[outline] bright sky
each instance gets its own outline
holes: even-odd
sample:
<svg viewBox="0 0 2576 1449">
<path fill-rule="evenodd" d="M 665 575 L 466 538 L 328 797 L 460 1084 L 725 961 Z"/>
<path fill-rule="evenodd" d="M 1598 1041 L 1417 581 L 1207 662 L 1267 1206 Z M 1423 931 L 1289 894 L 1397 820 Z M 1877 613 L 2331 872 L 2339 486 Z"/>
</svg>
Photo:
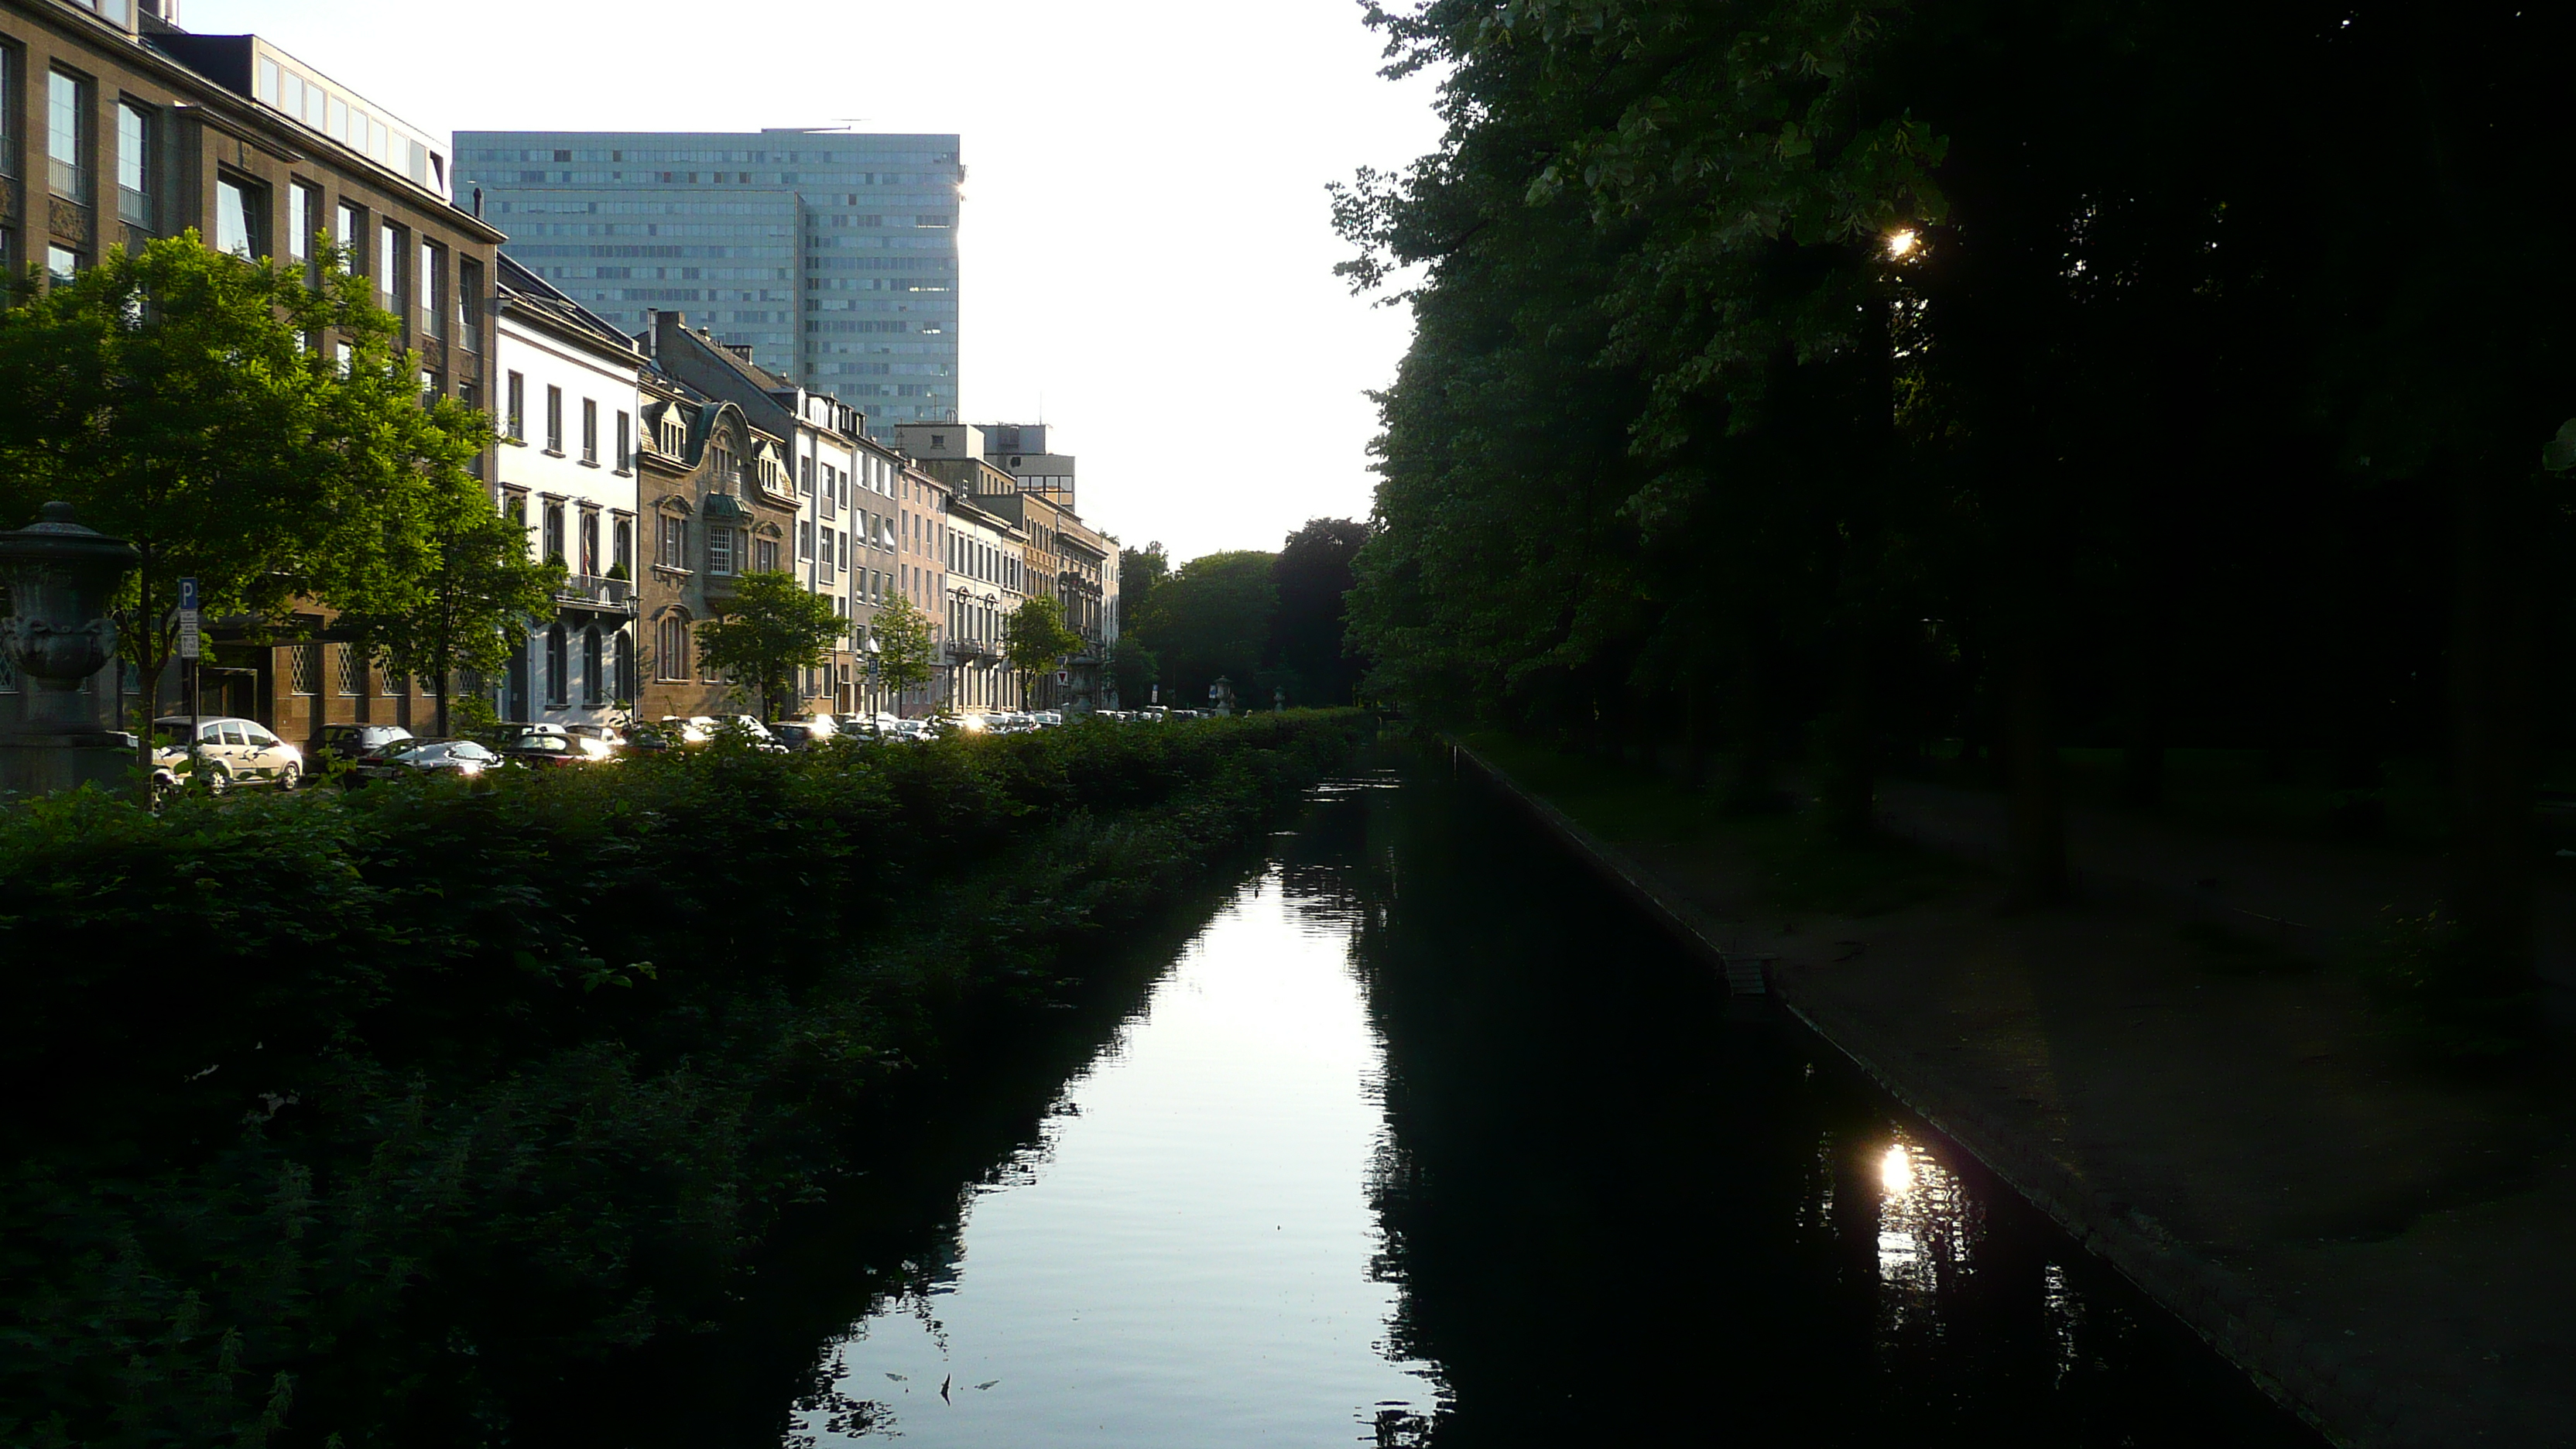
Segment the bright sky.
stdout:
<svg viewBox="0 0 2576 1449">
<path fill-rule="evenodd" d="M 1429 84 L 1379 79 L 1378 43 L 1353 0 L 856 0 L 819 4 L 742 0 L 719 7 L 654 0 L 452 0 L 433 8 L 328 0 L 184 0 L 182 22 L 198 33 L 257 31 L 424 129 L 754 129 L 851 121 L 861 131 L 961 133 L 968 174 L 960 237 L 964 421 L 1048 421 L 1056 447 L 1080 457 L 1082 513 L 1132 546 L 1162 539 L 1179 560 L 1222 548 L 1271 548 L 1311 516 L 1365 517 L 1373 487 L 1365 447 L 1377 425 L 1363 390 L 1386 385 L 1411 333 L 1409 315 L 1348 296 L 1329 268 L 1347 252 L 1331 231 L 1324 185 L 1363 165 L 1402 166 L 1436 141 Z"/>
</svg>

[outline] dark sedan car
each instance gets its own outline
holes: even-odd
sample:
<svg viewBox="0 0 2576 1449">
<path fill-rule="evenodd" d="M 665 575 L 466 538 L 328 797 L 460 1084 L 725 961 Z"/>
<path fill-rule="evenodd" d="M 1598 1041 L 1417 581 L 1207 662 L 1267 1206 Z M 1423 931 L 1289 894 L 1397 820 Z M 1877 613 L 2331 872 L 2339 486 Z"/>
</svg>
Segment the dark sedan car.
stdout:
<svg viewBox="0 0 2576 1449">
<path fill-rule="evenodd" d="M 334 724 L 325 726 L 316 753 L 317 761 L 345 764 L 414 738 L 412 731 L 399 726 L 379 724 Z"/>
<path fill-rule="evenodd" d="M 471 779 L 500 765 L 500 756 L 475 741 L 464 739 L 404 739 L 390 744 L 353 760 L 347 777 L 352 784 L 375 780 L 422 776 Z"/>
<path fill-rule="evenodd" d="M 602 740 L 582 736 L 530 731 L 505 742 L 496 753 L 507 763 L 536 768 L 564 768 L 603 762 L 616 758 L 614 750 Z"/>
</svg>

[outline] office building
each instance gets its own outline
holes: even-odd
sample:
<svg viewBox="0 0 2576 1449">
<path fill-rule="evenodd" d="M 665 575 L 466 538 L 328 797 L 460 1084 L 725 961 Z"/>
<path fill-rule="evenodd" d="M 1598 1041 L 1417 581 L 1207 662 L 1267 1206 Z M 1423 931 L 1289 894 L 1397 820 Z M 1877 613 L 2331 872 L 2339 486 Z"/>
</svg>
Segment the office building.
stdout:
<svg viewBox="0 0 2576 1449">
<path fill-rule="evenodd" d="M 748 348 L 749 361 L 864 411 L 871 435 L 885 440 L 898 422 L 953 421 L 958 415 L 958 230 L 963 169 L 956 135 L 867 135 L 831 130 L 775 129 L 751 133 L 465 131 L 455 134 L 455 197 L 510 235 L 504 250 L 581 304 L 631 332 L 643 333 L 650 311 L 684 311 L 718 342 Z"/>
<path fill-rule="evenodd" d="M 317 238 L 327 234 L 401 322 L 403 345 L 419 355 L 422 387 L 488 408 L 495 333 L 489 299 L 499 233 L 448 203 L 445 150 L 356 90 L 259 35 L 194 35 L 178 28 L 173 0 L 0 0 L 0 266 L 62 280 L 96 264 L 110 246 L 142 247 L 193 228 L 217 251 L 309 264 Z M 288 740 L 312 746 L 330 723 L 398 723 L 426 731 L 437 710 L 432 693 L 364 656 L 332 611 L 302 600 L 287 617 L 249 627 L 209 620 L 206 658 L 197 671 L 207 712 L 251 717 Z M 162 710 L 181 697 L 176 667 L 158 679 L 124 681 Z M 17 681 L 0 670 L 0 720 L 17 711 Z M 113 700 L 118 680 L 103 674 L 97 696 Z"/>
</svg>

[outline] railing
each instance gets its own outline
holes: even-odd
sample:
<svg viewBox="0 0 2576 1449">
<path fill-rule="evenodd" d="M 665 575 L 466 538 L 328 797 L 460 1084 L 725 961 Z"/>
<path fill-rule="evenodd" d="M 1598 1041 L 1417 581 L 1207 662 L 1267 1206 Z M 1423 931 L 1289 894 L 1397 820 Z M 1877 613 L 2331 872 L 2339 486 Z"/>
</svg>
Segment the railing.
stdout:
<svg viewBox="0 0 2576 1449">
<path fill-rule="evenodd" d="M 633 604 L 633 586 L 630 580 L 600 576 L 568 575 L 559 586 L 556 592 L 559 601 L 619 609 L 630 609 Z"/>
</svg>

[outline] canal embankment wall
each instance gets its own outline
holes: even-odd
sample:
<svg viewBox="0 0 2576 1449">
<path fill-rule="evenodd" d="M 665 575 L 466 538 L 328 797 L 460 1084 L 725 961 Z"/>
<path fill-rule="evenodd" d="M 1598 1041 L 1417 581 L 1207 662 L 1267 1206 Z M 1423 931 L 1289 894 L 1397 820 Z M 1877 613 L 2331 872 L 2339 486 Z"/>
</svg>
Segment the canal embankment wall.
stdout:
<svg viewBox="0 0 2576 1449">
<path fill-rule="evenodd" d="M 2567 1314 L 2552 1265 L 2564 1184 L 2477 1174 L 2480 1162 L 2552 1155 L 2530 1135 L 2496 1136 L 2497 1118 L 2528 1119 L 2527 1104 L 2488 1094 L 2417 1090 L 2353 1044 L 2352 1003 L 2315 979 L 2200 979 L 2169 964 L 2178 922 L 2208 926 L 2206 905 L 2110 891 L 2111 901 L 2046 919 L 2007 920 L 1973 897 L 1872 919 L 1765 920 L 1738 862 L 1657 842 L 1607 839 L 1476 749 L 1452 740 L 1460 770 L 1482 777 L 1741 989 L 1758 988 L 2054 1220 L 2335 1443 L 2373 1449 L 2468 1443 L 2571 1443 L 2559 1354 Z"/>
</svg>

